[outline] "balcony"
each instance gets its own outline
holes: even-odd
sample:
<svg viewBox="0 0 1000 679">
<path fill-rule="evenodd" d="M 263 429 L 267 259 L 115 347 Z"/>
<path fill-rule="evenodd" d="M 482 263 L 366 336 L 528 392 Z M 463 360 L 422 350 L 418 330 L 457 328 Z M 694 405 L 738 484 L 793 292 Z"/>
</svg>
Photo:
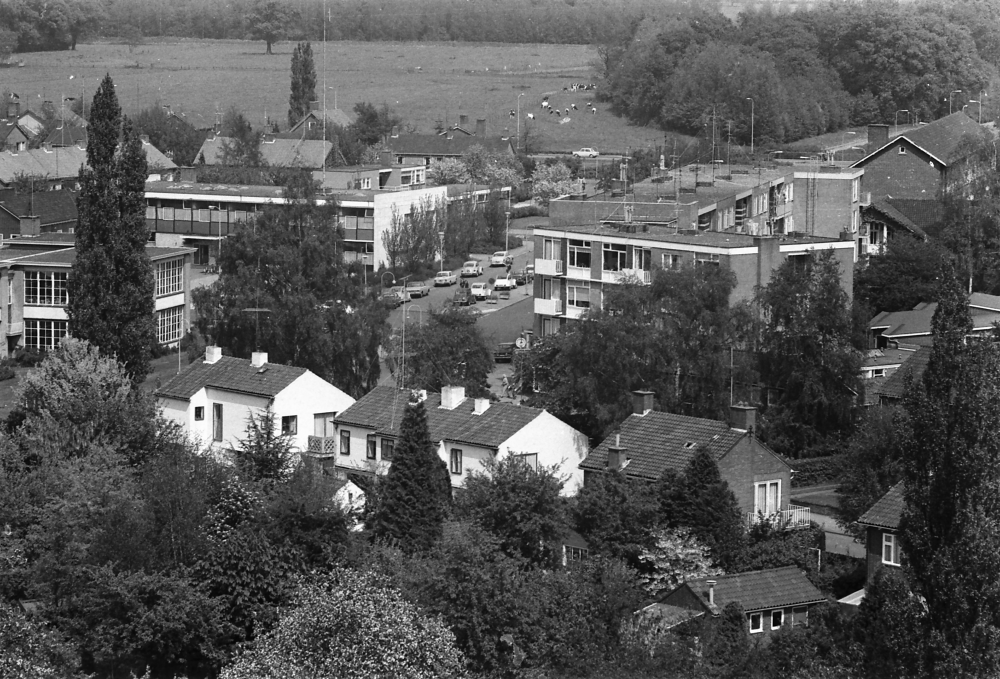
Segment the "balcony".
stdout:
<svg viewBox="0 0 1000 679">
<path fill-rule="evenodd" d="M 6 334 L 9 336 L 15 336 L 23 334 L 24 325 L 23 321 L 19 322 L 14 322 L 8 323 Z"/>
<path fill-rule="evenodd" d="M 554 276 L 559 276 L 563 275 L 565 270 L 563 260 L 543 259 L 535 259 L 535 273 L 539 275 Z"/>
<path fill-rule="evenodd" d="M 545 299 L 535 298 L 534 303 L 534 313 L 537 314 L 551 316 L 557 316 L 563 314 L 563 300 L 559 299 Z"/>
<path fill-rule="evenodd" d="M 619 272 L 617 283 L 626 282 L 626 278 L 630 282 L 638 281 L 639 283 L 647 285 L 651 283 L 651 271 L 640 269 L 624 269 Z"/>
<path fill-rule="evenodd" d="M 589 307 L 582 307 L 566 305 L 565 310 L 565 317 L 567 318 L 576 320 L 581 318 L 585 314 L 589 311 Z"/>
<path fill-rule="evenodd" d="M 589 268 L 568 266 L 566 269 L 566 276 L 570 278 L 586 280 L 591 280 L 591 269 Z M 537 268 L 535 273 L 538 273 Z"/>
<path fill-rule="evenodd" d="M 769 521 L 776 530 L 787 530 L 810 527 L 811 519 L 811 508 L 789 505 L 788 508 L 769 515 L 765 515 L 761 513 L 747 513 L 747 530 L 764 520 Z"/>
<path fill-rule="evenodd" d="M 310 454 L 325 455 L 333 455 L 337 453 L 337 437 L 325 437 L 308 435 L 307 450 Z"/>
</svg>

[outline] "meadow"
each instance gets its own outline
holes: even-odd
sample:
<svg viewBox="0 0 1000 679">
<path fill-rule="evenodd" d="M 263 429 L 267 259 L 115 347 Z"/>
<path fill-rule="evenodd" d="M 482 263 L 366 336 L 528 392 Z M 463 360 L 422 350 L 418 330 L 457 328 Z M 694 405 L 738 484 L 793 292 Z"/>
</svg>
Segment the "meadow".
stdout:
<svg viewBox="0 0 1000 679">
<path fill-rule="evenodd" d="M 516 133 L 517 121 L 508 114 L 517 108 L 520 92 L 521 126 L 531 125 L 537 151 L 567 152 L 589 145 L 607 153 L 662 144 L 662 133 L 653 128 L 634 127 L 609 112 L 589 91 L 563 92 L 573 83 L 591 83 L 592 47 L 581 45 L 343 42 L 328 42 L 324 62 L 323 43 L 313 43 L 320 99 L 325 78 L 328 107 L 351 111 L 357 101 L 387 104 L 418 132 L 431 132 L 436 122 L 457 123 L 460 115 L 468 115 L 470 128 L 477 118 L 486 118 L 489 134 Z M 257 129 L 268 117 L 286 128 L 292 43 L 277 43 L 272 56 L 265 55 L 263 42 L 174 40 L 147 43 L 132 47 L 110 42 L 79 44 L 76 51 L 29 53 L 18 55 L 24 67 L 0 69 L 0 88 L 15 91 L 30 109 L 47 100 L 85 96 L 88 103 L 104 73 L 112 74 L 125 112 L 133 112 L 157 103 L 210 116 L 236 105 Z M 569 122 L 560 124 L 561 117 L 541 113 L 540 104 L 547 97 L 555 108 L 570 109 Z M 599 110 L 596 115 L 583 111 L 588 101 Z M 534 113 L 535 121 L 527 120 L 527 113 Z"/>
</svg>

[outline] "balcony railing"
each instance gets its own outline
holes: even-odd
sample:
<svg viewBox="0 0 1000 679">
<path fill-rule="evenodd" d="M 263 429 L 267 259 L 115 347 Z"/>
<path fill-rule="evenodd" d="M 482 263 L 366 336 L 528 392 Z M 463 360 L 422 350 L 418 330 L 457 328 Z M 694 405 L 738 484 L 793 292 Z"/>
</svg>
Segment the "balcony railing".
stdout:
<svg viewBox="0 0 1000 679">
<path fill-rule="evenodd" d="M 808 507 L 802 507 L 789 504 L 787 509 L 775 512 L 768 515 L 759 512 L 747 514 L 747 529 L 751 528 L 759 523 L 763 520 L 769 521 L 775 529 L 794 529 L 808 527 L 811 522 L 811 509 Z"/>
<path fill-rule="evenodd" d="M 646 284 L 651 284 L 651 271 L 640 269 L 624 269 L 619 272 L 619 274 L 617 282 L 623 282 L 627 281 L 632 282 L 638 280 L 639 283 Z"/>
<path fill-rule="evenodd" d="M 536 298 L 534 301 L 534 313 L 542 315 L 555 316 L 561 315 L 563 312 L 563 300 L 559 299 L 544 299 Z"/>
<path fill-rule="evenodd" d="M 545 259 L 535 259 L 535 273 L 540 275 L 555 276 L 561 276 L 564 272 L 564 262 L 561 260 Z"/>
<path fill-rule="evenodd" d="M 568 266 L 566 269 L 566 273 L 567 277 L 571 278 L 587 280 L 591 279 L 591 269 L 589 268 Z"/>
<path fill-rule="evenodd" d="M 332 455 L 337 453 L 337 441 L 336 437 L 324 437 L 308 435 L 307 449 L 309 453 L 327 455 Z"/>
<path fill-rule="evenodd" d="M 589 311 L 589 308 L 576 306 L 566 305 L 565 310 L 565 317 L 571 319 L 580 319 L 583 315 Z"/>
</svg>

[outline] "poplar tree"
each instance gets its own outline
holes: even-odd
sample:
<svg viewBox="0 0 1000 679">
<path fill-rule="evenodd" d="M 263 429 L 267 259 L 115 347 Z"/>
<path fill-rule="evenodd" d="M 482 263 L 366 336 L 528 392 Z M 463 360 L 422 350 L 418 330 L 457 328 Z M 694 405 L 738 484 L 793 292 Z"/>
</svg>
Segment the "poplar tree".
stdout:
<svg viewBox="0 0 1000 679">
<path fill-rule="evenodd" d="M 291 65 L 291 90 L 289 102 L 288 123 L 290 128 L 302 120 L 309 112 L 311 102 L 316 100 L 316 73 L 312 50 L 309 42 L 299 42 L 293 51 Z"/>
<path fill-rule="evenodd" d="M 450 496 L 450 481 L 447 467 L 437 454 L 429 432 L 424 404 L 420 401 L 408 403 L 403 416 L 399 441 L 395 449 L 392 463 L 381 490 L 381 500 L 374 522 L 375 537 L 393 540 L 406 552 L 426 551 L 440 538 Z"/>
<path fill-rule="evenodd" d="M 147 164 L 141 143 L 128 118 L 123 116 L 110 75 L 106 75 L 94 96 L 88 128 L 87 165 L 81 169 L 79 177 L 81 188 L 77 201 L 79 219 L 76 234 L 76 260 L 69 281 L 68 319 L 71 334 L 99 347 L 103 355 L 116 357 L 136 385 L 144 380 L 150 369 L 151 348 L 155 339 L 153 270 L 145 248 L 148 236 L 145 218 L 144 186 L 147 175 Z"/>
</svg>

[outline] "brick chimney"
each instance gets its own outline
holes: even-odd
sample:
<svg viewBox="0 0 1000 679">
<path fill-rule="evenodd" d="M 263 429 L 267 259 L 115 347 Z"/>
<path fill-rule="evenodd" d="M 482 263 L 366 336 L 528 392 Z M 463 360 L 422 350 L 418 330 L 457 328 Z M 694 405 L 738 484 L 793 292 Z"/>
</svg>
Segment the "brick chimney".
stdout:
<svg viewBox="0 0 1000 679">
<path fill-rule="evenodd" d="M 214 345 L 206 346 L 205 363 L 208 364 L 215 364 L 222 358 L 222 352 L 220 347 Z"/>
<path fill-rule="evenodd" d="M 756 418 L 756 407 L 739 404 L 730 406 L 730 428 L 753 432 L 755 428 Z"/>
<path fill-rule="evenodd" d="M 387 149 L 379 151 L 379 155 L 380 165 L 383 167 L 390 167 L 392 164 L 392 151 Z"/>
<path fill-rule="evenodd" d="M 486 119 L 477 119 L 476 124 L 475 132 L 475 136 L 485 138 L 486 134 Z"/>
<path fill-rule="evenodd" d="M 615 430 L 615 444 L 608 447 L 608 454 L 607 467 L 609 471 L 621 471 L 625 467 L 627 460 L 625 453 L 625 449 L 621 446 L 620 435 L 620 430 Z"/>
<path fill-rule="evenodd" d="M 866 155 L 871 153 L 888 143 L 889 125 L 885 124 L 868 124 L 868 137 L 866 147 Z"/>
<path fill-rule="evenodd" d="M 267 362 L 268 356 L 267 352 L 262 352 L 257 351 L 252 352 L 251 365 L 256 368 L 260 368 L 264 366 Z"/>
<path fill-rule="evenodd" d="M 642 416 L 653 409 L 654 392 L 641 390 L 632 391 L 633 413 Z"/>
<path fill-rule="evenodd" d="M 441 408 L 447 410 L 453 410 L 465 400 L 465 390 L 464 386 L 443 386 L 441 394 Z"/>
</svg>

